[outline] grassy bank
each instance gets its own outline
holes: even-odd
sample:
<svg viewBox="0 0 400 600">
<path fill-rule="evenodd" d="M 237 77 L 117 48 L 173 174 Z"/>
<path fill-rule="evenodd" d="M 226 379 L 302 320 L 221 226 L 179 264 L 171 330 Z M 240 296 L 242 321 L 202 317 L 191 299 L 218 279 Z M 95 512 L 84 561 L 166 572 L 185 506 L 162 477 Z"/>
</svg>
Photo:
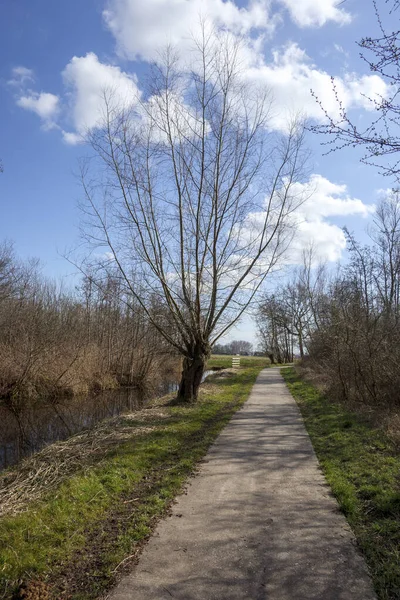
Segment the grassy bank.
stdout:
<svg viewBox="0 0 400 600">
<path fill-rule="evenodd" d="M 45 597 L 45 589 L 54 598 L 88 599 L 97 597 L 112 585 L 119 573 L 136 559 L 144 542 L 149 536 L 159 517 L 167 511 L 169 505 L 219 432 L 246 399 L 258 373 L 266 362 L 254 360 L 235 374 L 216 374 L 203 384 L 199 402 L 191 406 L 174 405 L 166 400 L 160 401 L 146 410 L 113 420 L 109 433 L 87 432 L 84 448 L 96 448 L 90 455 L 82 452 L 82 459 L 59 483 L 46 492 L 46 480 L 43 493 L 35 496 L 37 500 L 20 505 L 16 502 L 0 520 L 0 597 L 9 598 L 22 581 L 33 581 L 31 588 L 42 589 L 42 596 L 24 595 L 25 598 Z M 21 493 L 24 475 L 32 480 L 32 491 L 38 484 L 40 477 L 32 477 L 32 468 L 40 474 L 51 459 L 51 449 L 47 449 L 9 473 L 2 483 L 17 495 Z M 69 442 L 57 444 L 58 455 L 67 443 L 78 445 L 74 438 Z"/>
<path fill-rule="evenodd" d="M 315 450 L 328 482 L 357 538 L 360 547 L 367 561 L 379 600 L 400 600 L 400 453 L 389 438 L 360 415 L 347 411 L 345 407 L 330 402 L 310 384 L 302 380 L 293 368 L 281 371 L 299 406 Z"/>
</svg>

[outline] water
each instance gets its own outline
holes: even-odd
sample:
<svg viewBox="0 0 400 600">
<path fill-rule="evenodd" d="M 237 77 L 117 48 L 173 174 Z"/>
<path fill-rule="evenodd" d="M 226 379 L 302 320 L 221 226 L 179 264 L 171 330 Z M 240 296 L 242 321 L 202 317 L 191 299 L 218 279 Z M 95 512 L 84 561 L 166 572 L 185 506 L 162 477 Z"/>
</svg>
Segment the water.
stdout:
<svg viewBox="0 0 400 600">
<path fill-rule="evenodd" d="M 0 406 L 0 470 L 17 463 L 21 459 L 56 441 L 63 440 L 86 429 L 91 429 L 101 420 L 118 415 L 122 413 L 141 409 L 146 402 L 141 393 L 135 387 L 125 387 L 114 390 L 108 390 L 97 394 L 65 399 L 52 403 L 44 404 L 25 410 L 21 415 L 19 420 L 5 407 Z M 178 383 L 175 381 L 165 381 L 159 391 L 159 396 L 178 390 Z M 204 373 L 202 381 L 213 371 L 208 370 Z"/>
</svg>

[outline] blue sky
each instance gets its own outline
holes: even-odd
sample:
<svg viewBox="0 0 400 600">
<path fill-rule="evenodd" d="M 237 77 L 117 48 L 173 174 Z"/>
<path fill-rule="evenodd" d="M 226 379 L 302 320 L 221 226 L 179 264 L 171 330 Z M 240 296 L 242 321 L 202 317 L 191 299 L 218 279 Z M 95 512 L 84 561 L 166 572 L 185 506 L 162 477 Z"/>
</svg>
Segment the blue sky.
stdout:
<svg viewBox="0 0 400 600">
<path fill-rule="evenodd" d="M 42 259 L 44 273 L 61 277 L 73 269 L 59 254 L 77 242 L 80 215 L 76 205 L 81 193 L 76 177 L 77 160 L 88 151 L 79 141 L 83 130 L 95 127 L 101 88 L 110 83 L 119 87 L 124 95 L 139 87 L 158 46 L 171 39 L 184 53 L 188 28 L 193 28 L 194 16 L 202 11 L 217 25 L 248 38 L 250 51 L 249 75 L 270 87 L 281 111 L 297 109 L 318 120 L 321 115 L 308 90 L 313 87 L 326 105 L 333 107 L 329 75 L 337 77 L 349 111 L 357 121 L 372 117 L 362 94 L 384 93 L 384 83 L 370 74 L 360 58 L 356 42 L 364 35 L 375 35 L 377 27 L 371 0 L 349 0 L 336 6 L 336 0 L 254 0 L 249 4 L 207 0 L 74 0 L 66 2 L 19 0 L 0 0 L 0 110 L 1 120 L 0 155 L 5 171 L 0 176 L 0 239 L 14 240 L 17 253 L 24 257 L 33 256 Z M 370 208 L 377 200 L 377 189 L 390 187 L 391 182 L 358 162 L 359 152 L 353 149 L 323 157 L 319 138 L 309 135 L 308 143 L 313 152 L 310 169 L 318 193 L 304 216 L 307 224 L 302 234 L 302 242 L 315 237 L 322 253 L 326 250 L 327 258 L 336 259 L 341 255 L 343 245 L 339 228 L 346 225 L 361 237 L 372 215 Z M 279 118 L 274 126 L 279 129 Z"/>
</svg>

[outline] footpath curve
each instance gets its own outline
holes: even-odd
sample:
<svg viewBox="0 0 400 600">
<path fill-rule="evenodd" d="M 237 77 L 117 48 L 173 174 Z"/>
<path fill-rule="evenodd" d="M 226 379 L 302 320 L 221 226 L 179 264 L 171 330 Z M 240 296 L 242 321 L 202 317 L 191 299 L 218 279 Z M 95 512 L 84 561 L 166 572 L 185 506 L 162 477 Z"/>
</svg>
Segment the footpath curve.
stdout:
<svg viewBox="0 0 400 600">
<path fill-rule="evenodd" d="M 131 574 L 124 577 L 108 598 L 114 600 L 277 600 L 376 600 L 366 566 L 356 547 L 354 537 L 324 479 L 297 406 L 277 368 L 270 368 L 261 372 L 246 403 L 222 432 L 206 456 L 199 473 L 189 484 L 186 494 L 179 497 L 170 517 L 160 523 Z"/>
</svg>

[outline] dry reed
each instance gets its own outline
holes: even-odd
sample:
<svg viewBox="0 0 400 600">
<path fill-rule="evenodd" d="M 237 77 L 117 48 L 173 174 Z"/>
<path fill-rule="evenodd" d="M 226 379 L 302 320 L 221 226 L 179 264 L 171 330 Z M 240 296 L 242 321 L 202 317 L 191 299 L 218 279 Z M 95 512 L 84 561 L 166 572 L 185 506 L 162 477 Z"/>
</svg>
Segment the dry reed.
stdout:
<svg viewBox="0 0 400 600">
<path fill-rule="evenodd" d="M 0 516 L 16 514 L 24 511 L 31 502 L 39 501 L 44 495 L 58 487 L 67 477 L 88 467 L 99 460 L 113 447 L 154 429 L 152 422 L 168 418 L 168 413 L 159 400 L 156 406 L 126 414 L 103 421 L 95 428 L 78 434 L 64 441 L 53 443 L 34 455 L 25 459 L 16 466 L 0 474 Z M 131 420 L 135 421 L 135 426 L 128 424 Z"/>
</svg>

